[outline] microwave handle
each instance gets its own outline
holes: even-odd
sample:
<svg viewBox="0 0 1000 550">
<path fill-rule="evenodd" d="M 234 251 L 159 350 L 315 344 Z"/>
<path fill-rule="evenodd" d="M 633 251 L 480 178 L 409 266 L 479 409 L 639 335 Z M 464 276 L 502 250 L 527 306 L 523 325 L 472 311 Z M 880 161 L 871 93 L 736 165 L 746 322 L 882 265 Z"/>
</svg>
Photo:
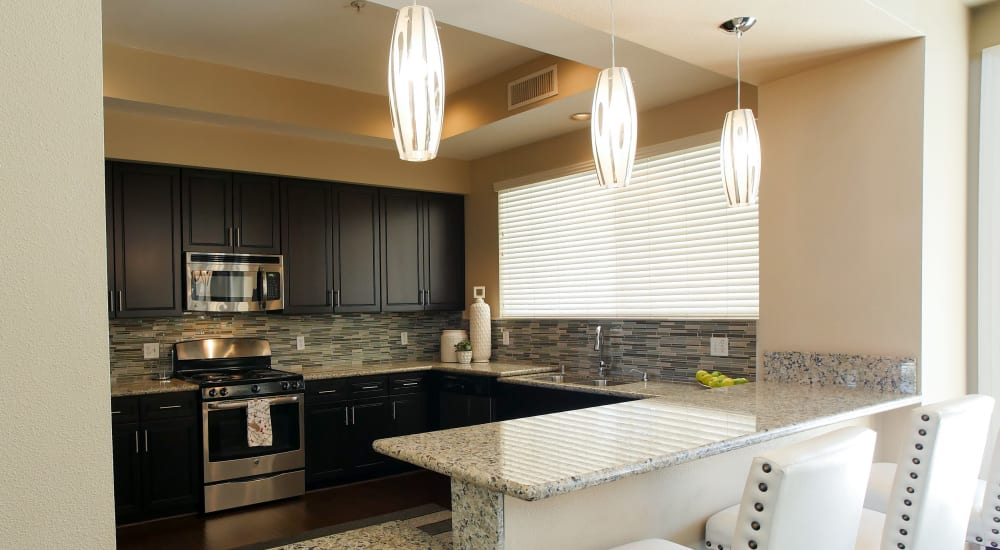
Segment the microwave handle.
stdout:
<svg viewBox="0 0 1000 550">
<path fill-rule="evenodd" d="M 267 278 L 262 266 L 258 268 L 258 277 L 260 292 L 260 306 L 261 310 L 266 310 L 267 290 Z"/>
</svg>

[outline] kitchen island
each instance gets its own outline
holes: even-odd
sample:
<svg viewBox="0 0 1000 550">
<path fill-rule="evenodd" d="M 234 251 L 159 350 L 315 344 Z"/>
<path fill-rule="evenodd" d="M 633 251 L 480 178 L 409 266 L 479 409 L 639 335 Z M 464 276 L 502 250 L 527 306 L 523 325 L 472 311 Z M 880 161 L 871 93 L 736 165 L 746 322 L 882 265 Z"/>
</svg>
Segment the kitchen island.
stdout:
<svg viewBox="0 0 1000 550">
<path fill-rule="evenodd" d="M 373 447 L 384 454 L 452 477 L 453 532 L 455 549 L 606 548 L 634 539 L 666 536 L 692 545 L 697 542 L 706 516 L 738 500 L 752 457 L 763 449 L 810 437 L 846 422 L 863 423 L 880 413 L 920 403 L 919 396 L 842 387 L 778 383 L 759 383 L 708 390 L 689 384 L 662 382 L 637 382 L 599 389 L 585 389 L 636 397 L 636 401 L 482 425 L 380 440 Z M 547 376 L 508 378 L 505 383 L 554 386 Z"/>
</svg>

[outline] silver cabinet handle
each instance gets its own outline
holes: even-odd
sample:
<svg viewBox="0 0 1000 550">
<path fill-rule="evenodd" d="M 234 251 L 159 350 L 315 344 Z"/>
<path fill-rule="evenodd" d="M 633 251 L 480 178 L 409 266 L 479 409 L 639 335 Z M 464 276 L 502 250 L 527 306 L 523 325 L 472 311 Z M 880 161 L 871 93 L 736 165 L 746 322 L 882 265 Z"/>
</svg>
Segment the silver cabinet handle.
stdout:
<svg viewBox="0 0 1000 550">
<path fill-rule="evenodd" d="M 139 440 L 138 431 L 137 429 L 134 433 L 135 439 L 135 451 L 138 456 L 139 453 Z"/>
<path fill-rule="evenodd" d="M 420 383 L 416 382 L 405 382 L 400 384 L 404 387 L 409 387 L 418 385 Z"/>
<path fill-rule="evenodd" d="M 159 406 L 159 409 L 162 410 L 174 409 L 178 409 L 182 407 L 182 405 L 171 405 L 167 406 Z"/>
<path fill-rule="evenodd" d="M 232 244 L 233 246 L 233 227 L 231 226 L 228 228 L 226 244 L 231 246 Z"/>
<path fill-rule="evenodd" d="M 348 408 L 346 405 L 344 409 L 345 413 L 345 426 L 349 426 L 348 409 Z"/>
<path fill-rule="evenodd" d="M 235 246 L 239 247 L 240 245 L 241 247 L 241 227 L 237 225 L 236 230 L 236 239 Z"/>
<path fill-rule="evenodd" d="M 337 390 L 323 390 L 323 391 L 316 392 L 321 395 L 324 394 L 330 394 L 337 393 Z"/>
<path fill-rule="evenodd" d="M 355 406 L 351 406 L 351 423 L 352 425 L 356 425 L 356 419 Z"/>
<path fill-rule="evenodd" d="M 333 290 L 334 301 L 336 307 L 340 307 L 341 305 L 340 291 L 338 290 Z"/>
<path fill-rule="evenodd" d="M 148 430 L 144 430 L 144 449 L 147 454 L 149 452 L 148 445 Z"/>
<path fill-rule="evenodd" d="M 428 290 L 424 290 L 424 304 L 426 305 L 430 305 L 430 300 L 429 295 L 430 291 Z"/>
<path fill-rule="evenodd" d="M 118 293 L 118 302 L 117 311 L 122 311 L 124 306 L 123 294 L 123 290 L 119 290 Z"/>
<path fill-rule="evenodd" d="M 373 385 L 369 386 L 363 386 L 359 389 L 364 390 L 370 390 L 379 389 L 379 386 L 377 385 Z"/>
<path fill-rule="evenodd" d="M 394 401 L 392 403 L 392 417 L 394 421 L 396 418 L 396 407 L 397 403 L 398 402 Z"/>
<path fill-rule="evenodd" d="M 121 414 L 121 411 L 118 411 L 114 410 L 110 413 L 113 415 Z"/>
</svg>

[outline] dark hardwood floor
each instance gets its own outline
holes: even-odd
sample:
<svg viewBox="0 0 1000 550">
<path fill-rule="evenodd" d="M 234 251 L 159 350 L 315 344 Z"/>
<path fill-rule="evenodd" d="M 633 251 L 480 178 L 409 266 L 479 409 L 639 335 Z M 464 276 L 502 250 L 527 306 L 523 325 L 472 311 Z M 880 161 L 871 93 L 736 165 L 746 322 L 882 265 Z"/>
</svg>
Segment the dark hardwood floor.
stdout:
<svg viewBox="0 0 1000 550">
<path fill-rule="evenodd" d="M 187 516 L 119 527 L 117 531 L 117 548 L 124 550 L 182 549 L 187 550 L 223 550 L 295 535 L 309 530 L 393 512 L 432 502 L 450 508 L 450 478 L 426 471 L 418 471 L 376 480 L 310 492 L 303 497 L 206 515 Z"/>
</svg>

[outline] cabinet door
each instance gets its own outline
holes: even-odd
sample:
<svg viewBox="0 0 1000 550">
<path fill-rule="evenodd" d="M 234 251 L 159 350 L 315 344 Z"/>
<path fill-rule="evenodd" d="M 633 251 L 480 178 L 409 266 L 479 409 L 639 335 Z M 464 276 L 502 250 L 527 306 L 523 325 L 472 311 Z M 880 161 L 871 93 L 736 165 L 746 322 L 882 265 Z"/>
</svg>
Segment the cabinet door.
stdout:
<svg viewBox="0 0 1000 550">
<path fill-rule="evenodd" d="M 334 251 L 334 292 L 335 310 L 339 312 L 380 312 L 381 304 L 378 189 L 349 186 L 335 186 L 334 191 L 334 222 L 335 230 Z"/>
<path fill-rule="evenodd" d="M 317 487 L 340 479 L 348 473 L 351 455 L 351 443 L 348 435 L 349 429 L 349 406 L 347 402 L 329 402 L 331 403 L 307 404 L 305 410 L 305 420 L 306 482 L 309 487 Z"/>
<path fill-rule="evenodd" d="M 429 431 L 428 410 L 428 399 L 426 393 L 418 393 L 407 395 L 396 395 L 391 398 L 391 402 L 392 436 L 401 436 Z"/>
<path fill-rule="evenodd" d="M 115 254 L 116 312 L 117 317 L 142 317 L 180 315 L 182 311 L 181 277 L 180 182 L 180 169 L 162 166 L 116 163 L 114 169 L 113 193 Z"/>
<path fill-rule="evenodd" d="M 333 311 L 332 290 L 333 280 L 332 253 L 331 187 L 328 183 L 311 182 L 296 180 L 282 180 L 282 241 L 284 245 L 285 296 L 284 309 L 285 313 L 320 313 Z"/>
<path fill-rule="evenodd" d="M 277 254 L 281 253 L 279 214 L 279 185 L 277 177 L 248 174 L 233 174 L 234 199 L 235 249 L 236 253 L 265 254 Z"/>
<path fill-rule="evenodd" d="M 234 233 L 232 210 L 232 175 L 228 172 L 192 169 L 182 169 L 182 191 L 183 247 L 185 251 L 212 252 L 232 252 Z"/>
<path fill-rule="evenodd" d="M 425 235 L 426 241 L 426 259 L 425 308 L 440 310 L 463 310 L 465 305 L 464 212 L 464 198 L 460 196 L 430 195 L 426 199 Z"/>
<path fill-rule="evenodd" d="M 146 422 L 142 425 L 141 443 L 143 450 L 143 500 L 146 512 L 152 516 L 159 516 L 197 511 L 202 491 L 201 458 L 197 423 L 194 417 Z"/>
<path fill-rule="evenodd" d="M 112 432 L 115 508 L 116 522 L 121 523 L 127 523 L 141 518 L 141 497 L 140 474 L 141 461 L 140 444 L 140 430 L 137 422 L 113 425 Z"/>
<path fill-rule="evenodd" d="M 441 391 L 438 395 L 438 408 L 437 421 L 439 429 L 447 429 L 465 426 L 469 425 L 469 397 L 461 393 L 449 391 Z"/>
<path fill-rule="evenodd" d="M 423 279 L 422 275 L 423 263 L 422 203 L 420 194 L 412 192 L 384 190 L 381 194 L 382 238 L 382 311 L 409 311 L 422 310 L 424 306 Z"/>
<path fill-rule="evenodd" d="M 364 475 L 368 472 L 376 471 L 387 462 L 387 457 L 373 450 L 372 444 L 375 440 L 387 437 L 391 434 L 391 423 L 388 398 L 381 398 L 361 400 L 352 402 L 351 410 L 352 452 L 352 468 L 354 474 Z"/>
</svg>

